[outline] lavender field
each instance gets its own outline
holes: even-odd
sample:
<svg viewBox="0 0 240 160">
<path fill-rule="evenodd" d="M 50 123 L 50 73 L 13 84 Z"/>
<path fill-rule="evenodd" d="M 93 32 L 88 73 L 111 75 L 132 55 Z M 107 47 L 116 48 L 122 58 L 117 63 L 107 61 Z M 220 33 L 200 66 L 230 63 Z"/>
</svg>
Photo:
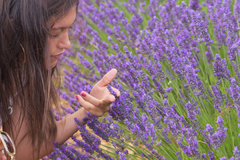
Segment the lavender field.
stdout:
<svg viewBox="0 0 240 160">
<path fill-rule="evenodd" d="M 194 0 L 186 1 L 170 0 L 80 0 L 79 11 L 76 23 L 70 33 L 72 40 L 72 49 L 67 51 L 61 60 L 61 66 L 63 70 L 63 80 L 62 89 L 59 93 L 62 99 L 68 102 L 70 108 L 63 108 L 63 112 L 60 117 L 72 113 L 81 107 L 74 96 L 82 91 L 90 92 L 94 84 L 106 73 L 113 68 L 118 69 L 118 75 L 110 85 L 120 90 L 121 94 L 112 105 L 108 113 L 99 118 L 90 115 L 90 119 L 84 127 L 76 119 L 82 139 L 75 135 L 65 144 L 61 146 L 57 144 L 53 153 L 47 159 L 85 160 L 96 159 L 121 159 L 142 160 L 149 159 L 186 160 L 190 159 L 217 160 L 240 160 L 240 76 L 239 72 L 240 54 L 239 26 L 240 22 L 240 0 L 233 1 L 227 0 L 208 0 L 204 1 Z M 110 93 L 115 94 L 109 85 Z M 55 118 L 59 118 L 58 113 Z"/>
</svg>

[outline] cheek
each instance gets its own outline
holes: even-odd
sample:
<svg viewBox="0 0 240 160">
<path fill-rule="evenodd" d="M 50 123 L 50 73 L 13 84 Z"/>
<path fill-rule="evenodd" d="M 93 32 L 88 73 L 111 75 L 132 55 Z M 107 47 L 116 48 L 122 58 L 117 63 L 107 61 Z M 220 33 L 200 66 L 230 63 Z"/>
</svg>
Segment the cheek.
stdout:
<svg viewBox="0 0 240 160">
<path fill-rule="evenodd" d="M 52 55 L 54 55 L 57 47 L 57 45 L 56 40 L 55 42 L 52 38 L 48 38 L 48 53 L 47 51 L 48 54 L 46 58 L 45 65 L 46 65 L 46 69 L 49 70 L 50 69 L 56 65 L 54 60 L 51 58 L 49 57 Z M 48 64 L 47 59 L 48 57 L 50 61 L 50 64 Z"/>
<path fill-rule="evenodd" d="M 54 55 L 54 52 L 56 48 L 57 44 L 52 38 L 49 42 L 49 51 L 50 55 Z"/>
</svg>

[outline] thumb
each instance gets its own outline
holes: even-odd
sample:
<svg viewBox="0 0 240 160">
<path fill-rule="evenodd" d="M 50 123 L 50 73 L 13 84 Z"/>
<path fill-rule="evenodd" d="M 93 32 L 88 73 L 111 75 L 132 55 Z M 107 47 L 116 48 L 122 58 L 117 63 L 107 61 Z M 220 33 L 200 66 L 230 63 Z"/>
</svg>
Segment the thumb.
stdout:
<svg viewBox="0 0 240 160">
<path fill-rule="evenodd" d="M 104 77 L 96 84 L 100 87 L 106 87 L 115 77 L 117 73 L 117 70 L 115 69 L 113 69 L 111 70 L 104 75 Z"/>
</svg>

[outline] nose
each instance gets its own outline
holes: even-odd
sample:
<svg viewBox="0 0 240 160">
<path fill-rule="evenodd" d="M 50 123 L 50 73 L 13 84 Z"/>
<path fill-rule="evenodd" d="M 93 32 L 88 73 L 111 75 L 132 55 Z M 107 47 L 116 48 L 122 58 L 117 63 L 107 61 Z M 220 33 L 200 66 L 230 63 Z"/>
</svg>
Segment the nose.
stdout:
<svg viewBox="0 0 240 160">
<path fill-rule="evenodd" d="M 64 49 L 68 49 L 72 46 L 71 45 L 69 38 L 68 32 L 64 33 L 64 34 L 58 45 L 59 48 Z"/>
</svg>

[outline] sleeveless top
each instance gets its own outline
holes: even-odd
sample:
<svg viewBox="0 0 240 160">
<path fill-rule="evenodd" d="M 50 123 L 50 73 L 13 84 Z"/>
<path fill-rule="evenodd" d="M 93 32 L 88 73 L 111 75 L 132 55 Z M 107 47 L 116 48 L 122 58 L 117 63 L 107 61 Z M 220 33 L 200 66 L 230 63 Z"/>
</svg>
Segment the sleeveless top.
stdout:
<svg viewBox="0 0 240 160">
<path fill-rule="evenodd" d="M 11 115 L 13 113 L 13 109 L 12 104 L 13 106 L 13 100 L 11 97 L 9 100 L 9 105 L 8 110 L 9 108 L 9 114 Z M 26 85 L 27 81 L 26 77 L 26 73 L 24 74 L 22 74 L 22 79 L 23 80 L 24 78 L 23 87 Z M 0 128 L 2 128 L 2 120 L 0 116 Z M 19 92 L 16 92 L 14 96 L 15 98 L 17 96 Z M 22 67 L 22 73 L 24 72 L 24 67 Z"/>
</svg>

